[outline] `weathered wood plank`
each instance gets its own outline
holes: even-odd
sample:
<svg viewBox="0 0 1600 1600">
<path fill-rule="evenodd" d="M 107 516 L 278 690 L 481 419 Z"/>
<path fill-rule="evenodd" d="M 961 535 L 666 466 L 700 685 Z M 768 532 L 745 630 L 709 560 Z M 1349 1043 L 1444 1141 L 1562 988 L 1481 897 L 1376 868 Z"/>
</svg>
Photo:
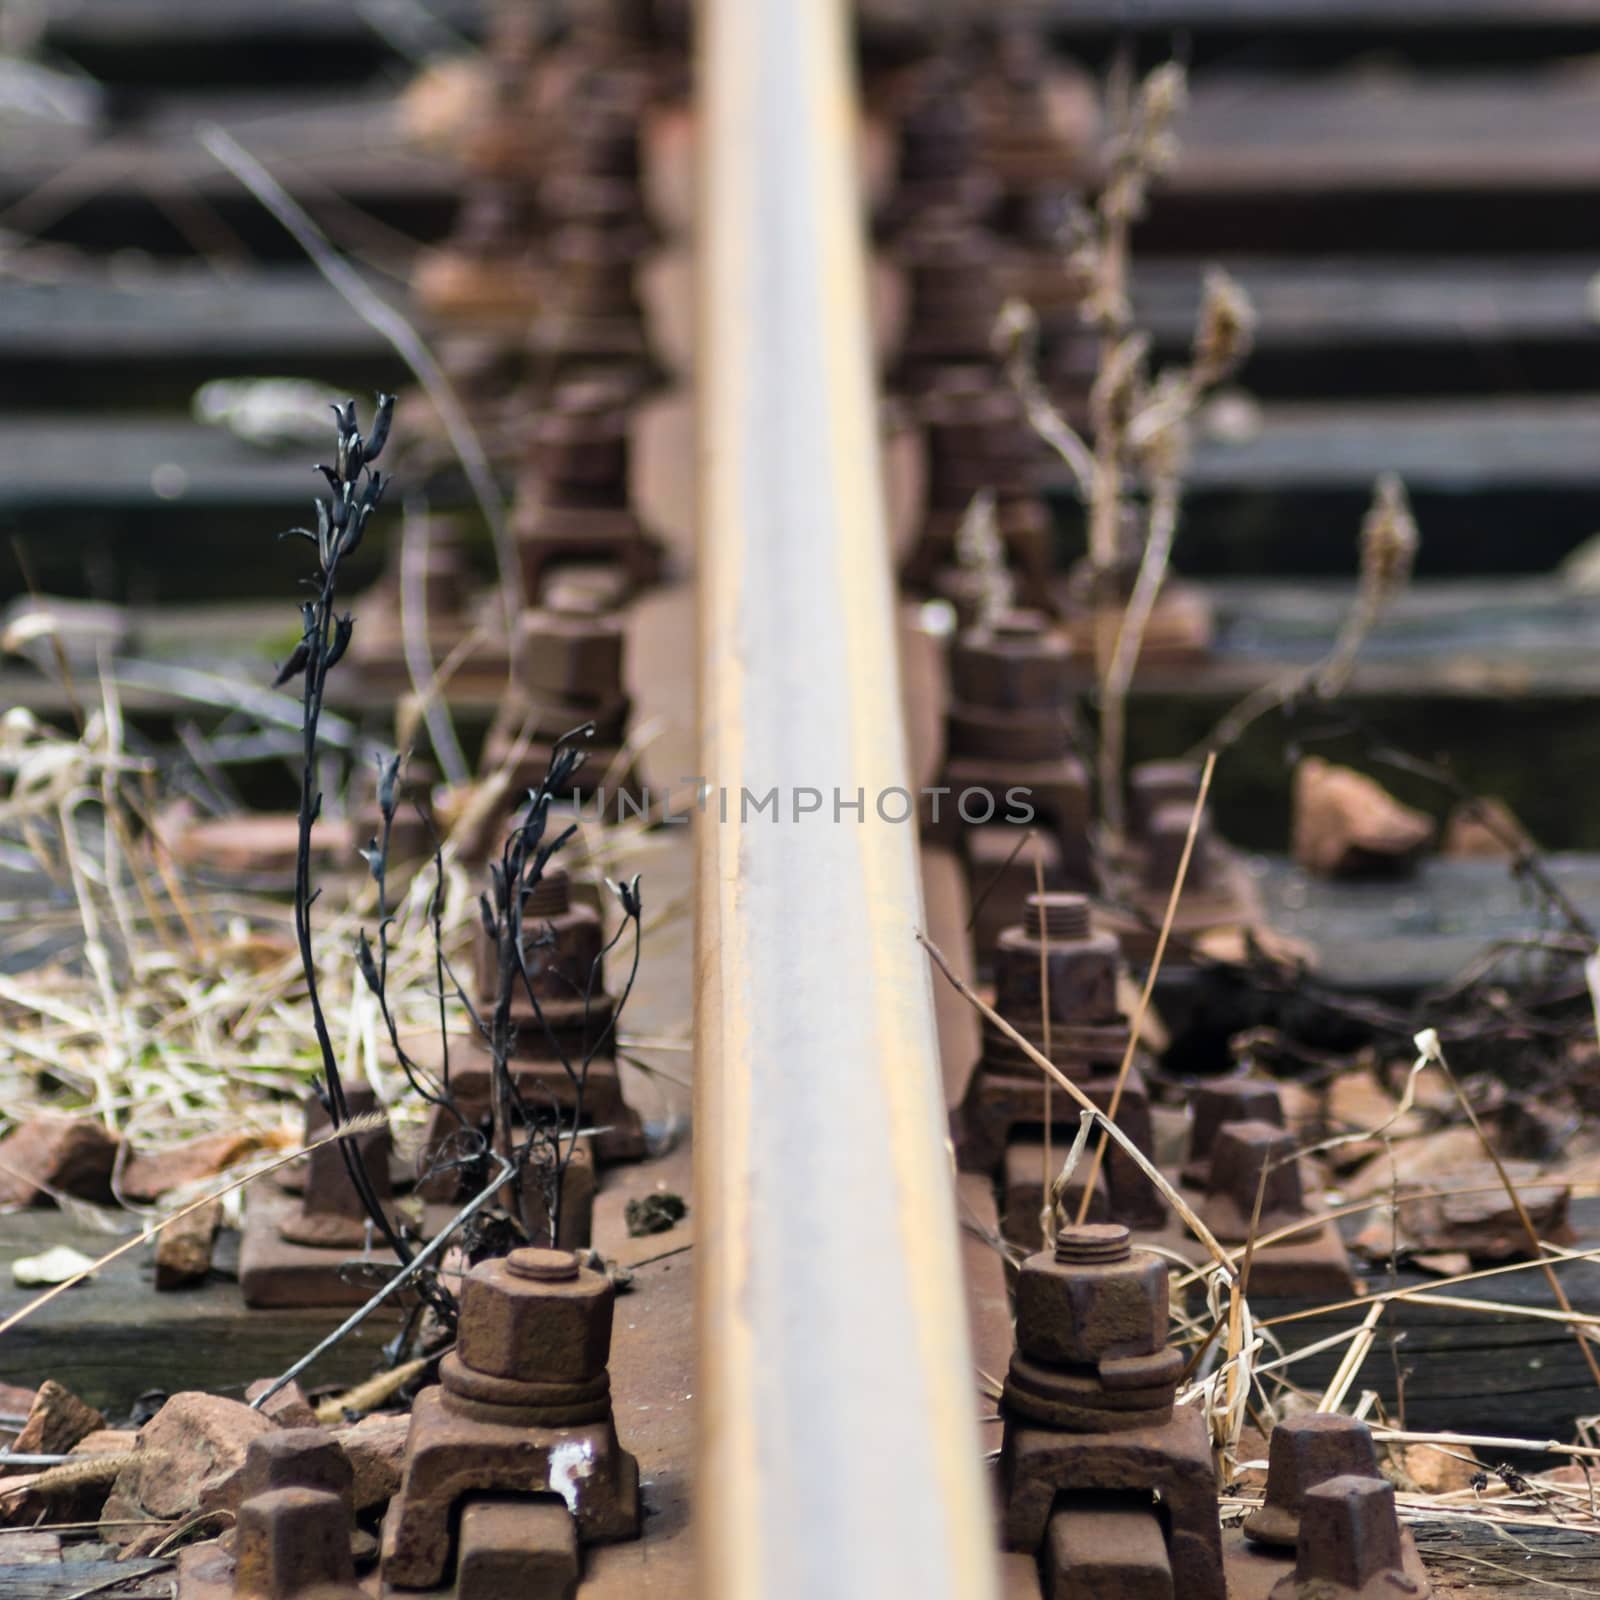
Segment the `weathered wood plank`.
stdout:
<svg viewBox="0 0 1600 1600">
<path fill-rule="evenodd" d="M 1262 407 L 1259 427 L 1225 438 L 1213 432 L 1199 438 L 1187 482 L 1193 492 L 1223 490 L 1268 492 L 1289 488 L 1369 489 L 1380 471 L 1398 471 L 1412 491 L 1462 494 L 1503 487 L 1581 487 L 1591 492 L 1600 481 L 1600 399 L 1584 396 L 1451 401 L 1314 403 L 1282 402 Z M 1051 471 L 1050 483 L 1060 483 L 1060 473 Z"/>
<path fill-rule="evenodd" d="M 1593 1592 L 1600 1581 L 1600 1539 L 1582 1529 L 1558 1530 L 1538 1526 L 1499 1528 L 1461 1518 L 1406 1519 L 1434 1583 L 1434 1595 L 1492 1594 L 1498 1600 L 1549 1600 L 1562 1593 L 1575 1596 Z"/>
<path fill-rule="evenodd" d="M 1408 345 L 1498 344 L 1549 339 L 1573 340 L 1586 347 L 1600 341 L 1600 321 L 1596 315 L 1594 259 L 1587 257 L 1535 256 L 1478 261 L 1423 257 L 1370 258 L 1357 255 L 1302 259 L 1223 255 L 1204 259 L 1157 259 L 1135 262 L 1133 293 L 1136 323 L 1167 344 L 1189 339 L 1195 325 L 1203 273 L 1212 264 L 1224 266 L 1247 290 L 1257 314 L 1256 349 L 1295 349 L 1352 341 Z"/>
<path fill-rule="evenodd" d="M 1316 972 L 1328 985 L 1351 992 L 1378 993 L 1403 1001 L 1446 982 L 1496 940 L 1530 937 L 1545 924 L 1531 896 L 1502 861 L 1425 859 L 1410 876 L 1387 882 L 1331 881 L 1315 878 L 1279 856 L 1256 856 L 1250 862 L 1270 925 L 1312 950 Z M 1552 876 L 1576 906 L 1592 918 L 1600 918 L 1600 857 L 1559 852 L 1545 859 Z M 1589 1286 L 1600 1309 L 1600 1280 Z"/>
<path fill-rule="evenodd" d="M 0 1591 L 11 1600 L 82 1600 L 89 1595 L 104 1594 L 119 1600 L 166 1600 L 173 1592 L 173 1564 L 167 1560 L 134 1559 L 122 1561 L 58 1561 L 0 1566 Z"/>
<path fill-rule="evenodd" d="M 146 268 L 98 268 L 29 281 L 0 279 L 0 360 L 48 360 L 73 366 L 192 360 L 368 361 L 389 355 L 389 347 L 311 267 L 286 265 L 221 272 L 188 263 Z M 1352 256 L 1301 261 L 1279 258 L 1219 258 L 1248 291 L 1257 313 L 1256 355 L 1331 347 L 1491 346 L 1556 341 L 1577 356 L 1588 356 L 1600 342 L 1593 258 L 1533 257 L 1477 262 L 1422 258 L 1372 259 Z M 1181 345 L 1192 335 L 1207 259 L 1156 259 L 1136 265 L 1134 288 L 1135 318 L 1165 346 Z M 379 290 L 401 296 L 399 286 L 379 280 Z"/>
<path fill-rule="evenodd" d="M 1179 561 L 1190 574 L 1347 574 L 1353 569 L 1357 530 L 1379 473 L 1395 470 L 1409 488 L 1423 534 L 1418 571 L 1429 574 L 1545 571 L 1593 532 L 1593 498 L 1600 485 L 1600 403 L 1588 395 L 1556 398 L 1266 403 L 1231 436 L 1200 432 L 1188 477 Z M 1066 527 L 1076 530 L 1080 519 L 1062 468 L 1052 459 L 1041 466 L 1043 487 L 1059 499 Z"/>
<path fill-rule="evenodd" d="M 1588 135 L 1600 106 L 1600 86 L 1584 71 L 1555 70 L 1464 74 L 1348 73 L 1310 79 L 1218 74 L 1196 82 L 1181 127 L 1182 159 L 1166 183 L 1169 192 L 1197 195 L 1430 189 L 1469 192 L 1521 186 L 1542 192 L 1587 190 L 1600 181 L 1600 142 Z"/>
<path fill-rule="evenodd" d="M 433 236 L 447 226 L 459 194 L 460 175 L 452 160 L 416 147 L 402 127 L 400 105 L 392 91 L 299 88 L 274 94 L 250 88 L 229 92 L 179 92 L 151 96 L 136 116 L 119 125 L 100 127 L 13 117 L 0 124 L 6 158 L 0 165 L 0 208 L 7 208 L 9 227 L 108 248 L 134 246 L 190 253 L 196 242 L 180 220 L 202 201 L 256 253 L 299 259 L 299 250 L 236 178 L 200 145 L 195 130 L 208 121 L 225 128 L 317 216 L 325 213 L 329 194 L 422 236 Z"/>
<path fill-rule="evenodd" d="M 271 360 L 279 371 L 295 372 L 312 360 L 323 366 L 393 357 L 391 347 L 310 267 L 264 267 L 222 272 L 188 263 L 141 269 L 97 268 L 46 279 L 0 281 L 0 360 L 112 368 L 133 364 L 211 361 L 218 363 Z M 377 286 L 398 301 L 405 292 L 381 281 Z"/>
<path fill-rule="evenodd" d="M 1545 28 L 1600 27 L 1600 6 L 1593 0 L 1422 0 L 1398 8 L 1382 0 L 1140 0 L 1136 6 L 1125 0 L 961 0 L 967 10 L 989 16 L 998 11 L 1047 23 L 1062 36 L 1118 30 L 1161 32 L 1175 29 L 1218 30 L 1296 30 L 1353 27 L 1379 27 L 1394 31 L 1425 30 L 1468 31 L 1489 28 L 1541 29 Z M 862 9 L 868 20 L 879 23 L 914 21 L 926 15 L 925 0 L 863 0 Z"/>
<path fill-rule="evenodd" d="M 1419 580 L 1401 593 L 1367 636 L 1348 684 L 1348 693 L 1363 701 L 1437 699 L 1583 700 L 1600 692 L 1600 608 L 1594 595 L 1554 577 Z M 1345 580 L 1222 579 L 1201 585 L 1212 606 L 1216 630 L 1211 657 L 1180 669 L 1151 667 L 1138 673 L 1134 692 L 1149 698 L 1197 698 L 1227 702 L 1325 660 L 1354 602 L 1354 574 Z"/>
<path fill-rule="evenodd" d="M 1415 1431 L 1465 1431 L 1538 1441 L 1575 1439 L 1575 1418 L 1593 1411 L 1598 1398 L 1582 1353 L 1571 1333 L 1559 1323 L 1495 1310 L 1481 1312 L 1396 1300 L 1387 1305 L 1378 1325 L 1378 1337 L 1359 1372 L 1357 1387 L 1377 1389 L 1391 1418 L 1401 1414 L 1396 1368 L 1403 1384 L 1404 1426 Z M 1541 1271 L 1533 1268 L 1438 1291 L 1451 1297 L 1544 1311 L 1555 1307 L 1556 1301 Z M 1274 1332 L 1288 1350 L 1306 1347 L 1336 1331 L 1358 1325 L 1367 1311 L 1363 1306 L 1276 1326 Z M 1600 1264 L 1571 1260 L 1554 1268 L 1576 1310 L 1600 1309 Z M 1315 1393 L 1329 1380 L 1346 1352 L 1343 1345 L 1296 1362 L 1285 1371 L 1290 1381 Z M 1391 1278 L 1383 1271 L 1367 1271 L 1368 1290 L 1427 1288 L 1430 1277 L 1407 1267 Z M 1593 1248 L 1599 1199 L 1575 1199 L 1571 1210 L 1582 1248 Z M 1290 1302 L 1251 1296 L 1251 1308 L 1259 1322 L 1305 1308 Z M 1388 1345 L 1391 1332 L 1399 1338 L 1392 1356 Z"/>
<path fill-rule="evenodd" d="M 249 445 L 226 429 L 207 427 L 182 418 L 77 415 L 13 417 L 0 422 L 0 516 L 29 509 L 80 508 L 146 510 L 183 503 L 209 506 L 298 507 L 307 505 L 315 490 L 308 447 L 278 451 Z"/>
<path fill-rule="evenodd" d="M 237 1285 L 217 1277 L 194 1289 L 158 1294 L 153 1289 L 151 1252 L 139 1249 L 102 1269 L 91 1283 L 67 1292 L 7 1332 L 0 1342 L 0 1382 L 35 1385 L 50 1376 L 96 1407 L 121 1416 L 142 1391 L 204 1388 L 237 1395 L 256 1378 L 276 1375 L 320 1340 L 345 1313 L 325 1311 L 245 1311 Z M 6 1261 L 63 1243 L 95 1256 L 119 1241 L 104 1234 L 88 1234 L 60 1212 L 40 1211 L 0 1216 L 0 1252 Z M 399 1317 L 381 1310 L 320 1361 L 311 1382 L 357 1382 L 381 1366 L 381 1344 L 394 1333 Z M 0 1319 L 12 1313 L 38 1293 L 16 1287 L 8 1269 L 0 1277 Z"/>
<path fill-rule="evenodd" d="M 51 48 L 69 54 L 85 46 L 103 51 L 160 47 L 169 50 L 198 48 L 222 43 L 232 46 L 268 39 L 287 39 L 325 48 L 348 46 L 373 36 L 374 28 L 362 13 L 368 9 L 345 0 L 290 0 L 284 4 L 264 7 L 255 0 L 209 0 L 199 7 L 188 0 L 52 0 L 42 24 L 42 41 Z M 485 17 L 482 0 L 428 0 L 427 11 L 452 28 L 476 31 Z M 380 18 L 387 12 L 403 19 L 404 6 L 382 5 L 370 9 Z"/>
</svg>

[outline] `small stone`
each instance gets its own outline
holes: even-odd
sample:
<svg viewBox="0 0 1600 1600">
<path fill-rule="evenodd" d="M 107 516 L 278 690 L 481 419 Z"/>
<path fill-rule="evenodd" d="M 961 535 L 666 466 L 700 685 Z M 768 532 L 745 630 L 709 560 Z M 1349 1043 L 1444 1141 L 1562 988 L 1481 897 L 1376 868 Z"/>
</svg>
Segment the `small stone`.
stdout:
<svg viewBox="0 0 1600 1600">
<path fill-rule="evenodd" d="M 358 1513 L 387 1502 L 398 1490 L 411 1418 L 403 1415 L 371 1415 L 350 1426 L 332 1430 L 350 1460 L 354 1474 L 354 1503 Z"/>
<path fill-rule="evenodd" d="M 273 1394 L 263 1405 L 254 1408 L 280 1428 L 294 1429 L 318 1426 L 317 1415 L 298 1383 L 292 1381 Z M 265 1378 L 254 1382 L 246 1389 L 246 1401 L 253 1406 L 257 1396 L 270 1387 L 275 1380 Z"/>
<path fill-rule="evenodd" d="M 173 1395 L 139 1433 L 138 1452 L 142 1459 L 123 1468 L 104 1507 L 106 1538 L 125 1545 L 138 1535 L 138 1527 L 113 1525 L 153 1518 L 169 1520 L 227 1506 L 234 1498 L 251 1439 L 275 1430 L 275 1423 L 241 1402 L 195 1391 Z"/>
<path fill-rule="evenodd" d="M 119 1142 L 101 1123 L 89 1116 L 49 1115 L 36 1116 L 21 1123 L 0 1141 L 0 1207 L 23 1207 L 48 1199 L 51 1190 L 93 1202 L 109 1202 L 112 1198 L 110 1180 Z"/>
<path fill-rule="evenodd" d="M 157 1238 L 155 1258 L 155 1286 L 158 1291 L 170 1291 L 202 1282 L 209 1274 L 216 1232 L 221 1222 L 222 1210 L 220 1201 L 212 1200 L 169 1223 Z"/>
<path fill-rule="evenodd" d="M 58 1245 L 38 1255 L 16 1259 L 11 1264 L 12 1279 L 21 1287 L 43 1287 L 61 1284 L 92 1268 L 95 1263 L 91 1258 L 68 1246 Z"/>
<path fill-rule="evenodd" d="M 1375 781 L 1347 767 L 1335 766 L 1317 757 L 1305 757 L 1295 770 L 1292 808 L 1292 853 L 1296 862 L 1307 871 L 1323 877 L 1352 877 L 1391 874 L 1408 870 L 1433 838 L 1434 824 L 1426 815 L 1397 801 Z"/>
<path fill-rule="evenodd" d="M 153 1203 L 170 1191 L 214 1176 L 261 1147 L 261 1140 L 256 1134 L 248 1132 L 221 1132 L 194 1139 L 162 1150 L 135 1153 L 126 1161 L 119 1180 L 120 1191 L 128 1200 L 143 1204 Z"/>
<path fill-rule="evenodd" d="M 1421 1492 L 1428 1494 L 1444 1494 L 1470 1488 L 1473 1478 L 1482 1468 L 1473 1460 L 1464 1458 L 1460 1450 L 1453 1451 L 1428 1444 L 1412 1444 L 1401 1447 L 1401 1461 L 1405 1471 Z"/>
<path fill-rule="evenodd" d="M 1501 801 L 1493 798 L 1458 805 L 1447 820 L 1441 851 L 1444 856 L 1461 859 L 1487 859 L 1512 860 L 1521 852 L 1531 847 L 1530 837 L 1510 809 Z"/>
<path fill-rule="evenodd" d="M 104 1417 L 54 1380 L 46 1380 L 39 1389 L 22 1430 L 11 1447 L 15 1454 L 65 1454 L 92 1432 L 104 1428 Z"/>
<path fill-rule="evenodd" d="M 1472 1129 L 1464 1127 L 1440 1130 L 1420 1137 L 1397 1141 L 1390 1150 L 1375 1155 L 1353 1175 L 1341 1181 L 1340 1187 L 1346 1198 L 1353 1201 L 1377 1196 L 1397 1185 L 1418 1184 L 1453 1175 L 1460 1168 L 1478 1163 L 1483 1157 L 1483 1143 Z"/>
</svg>

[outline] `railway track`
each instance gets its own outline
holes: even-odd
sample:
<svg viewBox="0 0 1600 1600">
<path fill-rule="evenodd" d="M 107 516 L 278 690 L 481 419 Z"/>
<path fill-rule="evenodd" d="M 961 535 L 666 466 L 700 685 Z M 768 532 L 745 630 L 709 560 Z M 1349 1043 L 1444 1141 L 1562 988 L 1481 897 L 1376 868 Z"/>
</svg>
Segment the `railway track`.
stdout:
<svg viewBox="0 0 1600 1600">
<path fill-rule="evenodd" d="M 645 184 L 659 203 L 650 388 L 629 394 L 628 497 L 663 547 L 664 582 L 631 599 L 628 628 L 634 721 L 666 725 L 638 760 L 646 786 L 703 785 L 698 823 L 665 875 L 695 882 L 692 978 L 677 948 L 645 985 L 653 1012 L 694 1003 L 692 1332 L 683 1288 L 642 1263 L 637 1315 L 612 1354 L 618 1421 L 693 1394 L 638 1450 L 662 1515 L 640 1543 L 590 1551 L 585 1595 L 1049 1594 L 1080 1554 L 1065 1510 L 1051 1523 L 1050 1554 L 998 1549 L 983 1457 L 1002 1445 L 989 1391 L 1013 1356 L 1008 1267 L 994 1243 L 1017 1220 L 1031 1113 L 1006 1130 L 1025 1153 L 951 1179 L 949 1124 L 994 1036 L 928 965 L 919 930 L 972 982 L 990 963 L 958 837 L 917 826 L 897 808 L 946 771 L 946 647 L 894 590 L 934 459 L 903 419 L 883 427 L 886 364 L 918 413 L 932 408 L 882 350 L 880 281 L 864 217 L 894 202 L 884 56 L 926 57 L 931 19 L 913 4 L 704 0 L 692 97 L 644 120 Z M 1242 434 L 1201 430 L 1178 565 L 1200 582 L 1218 625 L 1204 660 L 1135 678 L 1132 755 L 1169 755 L 1194 743 L 1232 701 L 1312 659 L 1337 629 L 1359 512 L 1377 470 L 1400 468 L 1425 526 L 1421 578 L 1374 639 L 1350 686 L 1360 709 L 1434 730 L 1448 701 L 1467 727 L 1504 726 L 1462 762 L 1468 780 L 1488 775 L 1549 843 L 1600 845 L 1589 809 L 1525 768 L 1513 740 L 1535 714 L 1565 737 L 1588 738 L 1592 605 L 1548 568 L 1589 534 L 1595 492 L 1591 198 L 1600 181 L 1593 84 L 1563 60 L 1600 40 L 1600 14 L 1568 4 L 1411 9 L 1404 20 L 1346 0 L 1289 7 L 1169 0 L 1141 8 L 1131 30 L 1145 53 L 1192 29 L 1195 85 L 1180 164 L 1139 237 L 1134 306 L 1164 354 L 1182 353 L 1206 261 L 1223 255 L 1259 302 L 1260 408 Z M 325 287 L 191 135 L 198 115 L 232 129 L 392 292 L 399 233 L 446 251 L 463 181 L 458 159 L 395 134 L 396 26 L 375 30 L 333 6 L 237 18 L 120 3 L 63 8 L 43 34 L 52 49 L 148 77 L 122 90 L 140 110 L 111 162 L 82 126 L 38 126 L 0 157 L 0 220 L 33 240 L 0 288 L 0 357 L 20 378 L 0 419 L 0 517 L 48 591 L 118 600 L 127 657 L 165 657 L 123 691 L 141 726 L 157 739 L 196 708 L 171 669 L 262 663 L 271 531 L 304 499 L 303 463 L 196 424 L 183 405 L 198 377 L 293 370 L 347 385 L 398 381 L 393 353 Z M 1575 1414 L 1587 1380 L 1565 1329 L 1491 1333 L 1446 1312 L 1412 1318 L 1410 1343 L 1507 1378 L 1493 1432 Z M 1274 925 L 1317 940 L 1353 991 L 1395 976 L 1385 908 L 1353 907 L 1275 864 L 1260 871 Z M 1416 1532 L 1444 1593 L 1593 1581 L 1600 1560 L 1567 1546 L 1528 1563 L 1529 1586 L 1493 1574 L 1492 1533 L 1428 1523 Z M 1282 839 L 1266 789 L 1280 756 L 1263 733 L 1219 769 L 1215 806 L 1224 829 L 1265 850 Z M 1397 982 L 1411 995 L 1451 971 L 1474 931 L 1513 917 L 1440 862 L 1438 939 Z M 1024 6 L 1062 50 L 1101 64 L 1128 21 L 1121 6 Z M 239 39 L 287 64 L 322 50 L 327 80 L 264 96 L 217 85 L 256 77 Z M 358 675 L 338 709 L 374 732 L 394 705 L 392 681 Z M 1081 536 L 1063 473 L 1039 465 L 1062 552 Z M 542 351 L 559 375 L 617 357 L 579 340 Z M 1413 1416 L 1446 1426 L 1456 1385 L 1413 1387 Z M 463 726 L 488 724 L 500 701 L 492 682 L 455 696 Z M 1364 72 L 1358 54 L 1376 26 L 1408 63 Z M 477 6 L 433 6 L 450 34 L 484 37 Z M 5 691 L 48 710 L 52 686 L 19 668 Z M 170 30 L 215 71 L 159 64 Z M 1569 863 L 1578 898 L 1600 903 L 1591 857 Z M 436 509 L 467 500 L 446 469 L 428 487 Z M 1229 1593 L 1262 1582 L 1232 1543 Z M 443 43 L 427 25 L 398 35 L 417 59 Z M 453 316 L 422 305 L 418 320 L 448 338 Z M 198 266 L 194 244 L 221 237 L 225 259 Z M 478 414 L 504 419 L 506 393 L 490 391 Z M 221 525 L 241 554 L 216 561 Z M 1512 66 L 1481 70 L 1498 43 Z"/>
</svg>

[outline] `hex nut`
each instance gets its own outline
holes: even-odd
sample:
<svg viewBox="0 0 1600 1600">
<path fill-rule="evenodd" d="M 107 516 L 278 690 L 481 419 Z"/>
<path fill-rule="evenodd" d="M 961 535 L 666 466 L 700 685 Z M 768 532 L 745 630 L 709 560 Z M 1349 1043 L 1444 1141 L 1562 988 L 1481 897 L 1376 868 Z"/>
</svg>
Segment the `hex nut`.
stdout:
<svg viewBox="0 0 1600 1600">
<path fill-rule="evenodd" d="M 481 1263 L 466 1276 L 462 1293 L 457 1350 L 462 1363 L 479 1373 L 529 1382 L 586 1382 L 606 1369 L 612 1326 L 614 1289 L 605 1275 L 580 1265 L 568 1251 L 516 1250 L 509 1257 Z M 540 1258 L 555 1258 L 563 1263 L 564 1277 L 534 1278 L 526 1270 L 541 1265 Z"/>
<path fill-rule="evenodd" d="M 529 693 L 571 700 L 600 701 L 613 698 L 621 691 L 624 635 L 621 625 L 611 617 L 574 615 L 548 610 L 525 611 L 519 621 L 523 685 Z"/>
<path fill-rule="evenodd" d="M 240 1484 L 241 1500 L 285 1488 L 312 1489 L 337 1495 L 352 1517 L 354 1513 L 353 1468 L 342 1447 L 329 1431 L 321 1427 L 283 1428 L 254 1438 L 248 1446 Z"/>
<path fill-rule="evenodd" d="M 1060 1264 L 1054 1252 L 1044 1251 L 1029 1258 L 1022 1266 L 1016 1292 L 1017 1347 L 1029 1358 L 1050 1365 L 1096 1365 L 1103 1358 L 1154 1354 L 1166 1345 L 1170 1288 L 1165 1264 L 1150 1252 L 1136 1251 L 1120 1262 Z"/>
<path fill-rule="evenodd" d="M 236 1519 L 234 1593 L 244 1600 L 287 1600 L 323 1586 L 354 1585 L 349 1510 L 338 1495 L 310 1488 L 280 1488 L 242 1502 Z"/>
<path fill-rule="evenodd" d="M 968 629 L 958 637 L 951 654 L 952 691 L 955 700 L 970 706 L 1012 709 L 1048 708 L 1065 705 L 1068 700 L 1068 673 L 1072 652 L 1070 637 L 1040 612 L 1011 611 L 989 623 Z"/>
<path fill-rule="evenodd" d="M 1048 978 L 1051 1019 L 1065 1023 L 1095 1023 L 1117 1018 L 1116 976 L 1121 954 L 1120 942 L 1112 932 L 1097 932 L 1072 940 L 1049 939 L 1045 962 Z M 1004 1016 L 1042 1016 L 1041 945 L 1037 928 L 1025 924 L 1001 930 L 994 952 L 998 1008 Z"/>
</svg>

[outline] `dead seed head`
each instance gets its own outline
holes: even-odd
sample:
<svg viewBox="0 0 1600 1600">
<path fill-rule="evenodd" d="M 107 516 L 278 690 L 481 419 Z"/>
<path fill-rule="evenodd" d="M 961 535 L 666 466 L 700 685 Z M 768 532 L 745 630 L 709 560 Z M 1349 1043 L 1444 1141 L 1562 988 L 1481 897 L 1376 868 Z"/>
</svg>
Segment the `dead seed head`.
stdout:
<svg viewBox="0 0 1600 1600">
<path fill-rule="evenodd" d="M 1183 112 L 1187 104 L 1187 79 L 1185 67 L 1175 61 L 1169 61 L 1154 69 L 1144 80 L 1139 94 L 1138 117 L 1143 127 L 1151 133 L 1161 133 Z"/>
<path fill-rule="evenodd" d="M 1409 580 L 1419 544 L 1419 535 L 1402 481 L 1395 473 L 1385 473 L 1377 481 L 1373 501 L 1363 522 L 1360 538 L 1360 566 L 1363 588 L 1377 607 L 1386 604 Z"/>
<path fill-rule="evenodd" d="M 983 489 L 974 496 L 957 530 L 955 541 L 955 551 L 958 567 L 979 576 L 977 619 L 980 625 L 986 625 L 1013 607 L 1014 586 L 998 527 L 993 490 Z"/>
<path fill-rule="evenodd" d="M 1032 307 L 1025 300 L 1011 296 L 1004 303 L 996 319 L 991 335 L 991 347 L 997 356 L 1004 360 L 1022 359 L 1031 362 L 1038 338 L 1038 319 Z"/>
<path fill-rule="evenodd" d="M 1196 386 L 1208 387 L 1226 377 L 1247 358 L 1253 343 L 1255 320 L 1254 309 L 1245 291 L 1230 275 L 1218 268 L 1207 270 L 1204 278 L 1201 307 L 1193 347 L 1193 367 Z"/>
</svg>

